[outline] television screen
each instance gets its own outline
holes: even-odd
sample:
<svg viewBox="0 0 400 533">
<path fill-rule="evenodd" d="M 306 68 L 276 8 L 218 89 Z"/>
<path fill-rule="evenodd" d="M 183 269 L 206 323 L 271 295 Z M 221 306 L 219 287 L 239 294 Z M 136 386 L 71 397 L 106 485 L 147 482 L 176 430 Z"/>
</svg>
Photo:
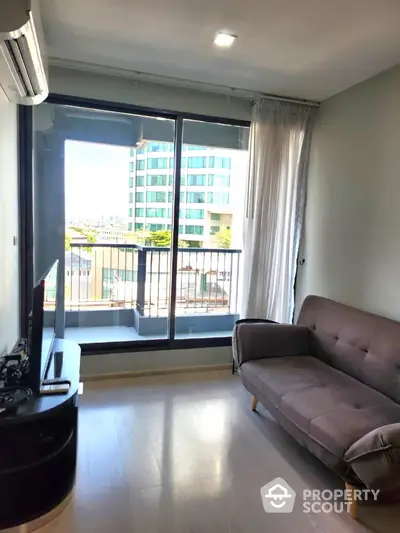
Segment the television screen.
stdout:
<svg viewBox="0 0 400 533">
<path fill-rule="evenodd" d="M 42 381 L 45 379 L 49 361 L 52 352 L 55 335 L 55 331 L 57 299 L 58 260 L 56 260 L 49 269 L 39 280 L 33 290 L 33 294 L 32 311 L 30 319 L 30 340 L 29 344 L 30 360 L 29 380 L 31 389 L 38 394 Z"/>
<path fill-rule="evenodd" d="M 52 266 L 44 278 L 44 291 L 43 314 L 42 344 L 41 349 L 42 361 L 46 360 L 51 352 L 53 343 L 55 336 L 56 305 L 57 289 L 58 260 Z"/>
</svg>

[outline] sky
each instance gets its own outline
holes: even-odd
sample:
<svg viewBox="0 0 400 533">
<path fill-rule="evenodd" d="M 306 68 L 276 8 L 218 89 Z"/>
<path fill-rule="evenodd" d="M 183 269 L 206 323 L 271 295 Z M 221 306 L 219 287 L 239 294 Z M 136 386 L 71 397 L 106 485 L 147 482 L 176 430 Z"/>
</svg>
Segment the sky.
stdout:
<svg viewBox="0 0 400 533">
<path fill-rule="evenodd" d="M 116 216 L 127 217 L 127 212 L 129 189 L 129 147 L 119 147 L 119 146 L 68 140 L 65 144 L 65 182 L 66 204 L 66 218 L 95 218 L 101 221 L 102 217 Z"/>
</svg>

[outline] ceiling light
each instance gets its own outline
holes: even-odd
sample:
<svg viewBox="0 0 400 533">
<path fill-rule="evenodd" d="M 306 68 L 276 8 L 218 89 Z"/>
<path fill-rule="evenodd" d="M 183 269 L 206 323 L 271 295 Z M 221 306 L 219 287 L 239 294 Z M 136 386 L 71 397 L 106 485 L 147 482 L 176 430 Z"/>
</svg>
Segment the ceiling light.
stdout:
<svg viewBox="0 0 400 533">
<path fill-rule="evenodd" d="M 214 42 L 215 45 L 221 47 L 227 48 L 232 46 L 237 37 L 238 36 L 229 33 L 223 32 L 218 32 L 215 37 Z"/>
</svg>

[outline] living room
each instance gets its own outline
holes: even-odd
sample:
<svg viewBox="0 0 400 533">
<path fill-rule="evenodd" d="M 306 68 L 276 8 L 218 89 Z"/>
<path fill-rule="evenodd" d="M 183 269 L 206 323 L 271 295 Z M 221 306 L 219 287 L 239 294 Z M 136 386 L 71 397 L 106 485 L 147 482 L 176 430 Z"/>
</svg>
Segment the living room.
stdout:
<svg viewBox="0 0 400 533">
<path fill-rule="evenodd" d="M 399 413 L 398 378 L 400 327 L 397 232 L 400 216 L 396 204 L 400 188 L 397 169 L 400 113 L 396 100 L 400 83 L 399 37 L 400 7 L 394 2 L 379 4 L 361 2 L 253 2 L 244 6 L 221 1 L 200 5 L 178 2 L 68 2 L 41 0 L 35 25 L 47 67 L 47 96 L 34 106 L 12 101 L 0 76 L 0 141 L 1 263 L 0 353 L 9 354 L 20 337 L 28 337 L 33 288 L 54 261 L 58 261 L 55 337 L 80 346 L 81 358 L 76 479 L 57 506 L 8 520 L 0 515 L 5 528 L 30 522 L 44 531 L 108 531 L 113 528 L 143 531 L 365 531 L 390 532 L 398 530 Z M 259 491 L 279 477 L 296 493 L 293 513 L 268 512 Z M 258 323 L 240 323 L 233 332 L 236 320 L 256 318 Z M 0 42 L 6 30 L 0 25 Z"/>
</svg>

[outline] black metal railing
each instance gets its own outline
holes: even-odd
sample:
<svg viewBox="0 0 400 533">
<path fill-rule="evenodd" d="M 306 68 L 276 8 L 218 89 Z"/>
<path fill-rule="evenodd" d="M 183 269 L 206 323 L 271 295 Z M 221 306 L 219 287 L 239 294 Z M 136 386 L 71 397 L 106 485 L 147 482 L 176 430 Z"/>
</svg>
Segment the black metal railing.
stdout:
<svg viewBox="0 0 400 533">
<path fill-rule="evenodd" d="M 67 310 L 79 310 L 109 307 L 129 308 L 136 309 L 139 315 L 153 317 L 167 316 L 168 311 L 169 291 L 170 249 L 133 244 L 87 243 L 71 243 L 71 250 L 66 252 L 65 263 L 65 306 Z M 179 248 L 176 290 L 176 314 L 211 313 L 237 313 L 237 308 L 240 259 L 241 250 L 232 249 Z"/>
</svg>

